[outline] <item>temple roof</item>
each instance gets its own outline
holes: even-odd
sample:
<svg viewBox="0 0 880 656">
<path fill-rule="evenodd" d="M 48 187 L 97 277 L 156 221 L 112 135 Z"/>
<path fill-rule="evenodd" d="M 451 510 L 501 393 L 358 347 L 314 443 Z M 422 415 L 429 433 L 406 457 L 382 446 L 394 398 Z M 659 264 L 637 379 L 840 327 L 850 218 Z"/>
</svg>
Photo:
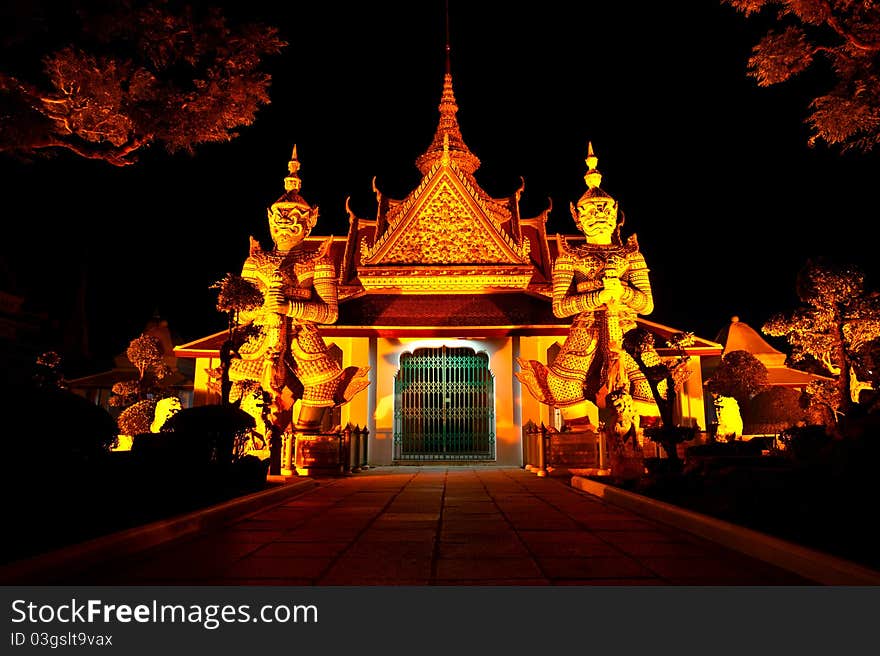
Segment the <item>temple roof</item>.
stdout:
<svg viewBox="0 0 880 656">
<path fill-rule="evenodd" d="M 722 356 L 734 351 L 745 351 L 753 355 L 767 367 L 779 367 L 785 365 L 786 354 L 774 348 L 761 337 L 759 333 L 746 323 L 740 321 L 738 316 L 734 316 L 729 324 L 721 330 L 716 338 L 717 342 L 724 344 L 724 349 Z"/>
<path fill-rule="evenodd" d="M 516 292 L 549 293 L 550 262 L 544 227 L 549 209 L 536 218 L 524 219 L 520 216 L 519 203 L 524 184 L 508 197 L 494 198 L 481 188 L 474 176 L 480 162 L 464 143 L 457 118 L 457 107 L 448 58 L 439 108 L 440 118 L 431 145 L 415 162 L 423 176 L 420 182 L 403 200 L 386 197 L 373 182 L 377 205 L 375 220 L 356 216 L 347 205 L 350 224 L 348 239 L 340 269 L 340 281 L 344 294 L 416 294 L 431 290 L 444 294 L 484 294 Z"/>
<path fill-rule="evenodd" d="M 336 324 L 320 326 L 320 331 L 329 342 L 338 337 L 383 337 L 388 338 L 422 336 L 437 338 L 533 336 L 557 336 L 561 342 L 569 332 L 571 321 L 553 316 L 548 300 L 526 294 L 505 294 L 471 296 L 459 295 L 366 295 L 340 303 L 340 319 Z M 223 330 L 177 347 L 174 352 L 179 358 L 218 357 L 220 348 L 227 337 L 227 331 Z M 638 317 L 637 324 L 657 337 L 657 353 L 662 356 L 677 356 L 678 352 L 665 346 L 665 342 L 680 330 Z M 692 344 L 684 349 L 691 356 L 718 356 L 722 348 L 720 344 L 695 336 Z"/>
<path fill-rule="evenodd" d="M 133 367 L 128 368 L 118 368 L 74 379 L 67 381 L 68 386 L 74 390 L 97 389 L 110 389 L 118 382 L 137 380 L 139 372 Z M 162 383 L 171 389 L 181 390 L 192 389 L 193 385 L 192 377 L 187 376 L 179 371 L 171 372 L 169 380 Z"/>
<path fill-rule="evenodd" d="M 724 345 L 723 356 L 734 351 L 745 351 L 756 357 L 767 368 L 767 380 L 769 385 L 802 388 L 814 380 L 827 380 L 827 377 L 806 372 L 786 366 L 786 354 L 774 348 L 762 338 L 757 331 L 734 315 L 728 325 L 723 328 L 716 337 L 716 341 Z"/>
</svg>

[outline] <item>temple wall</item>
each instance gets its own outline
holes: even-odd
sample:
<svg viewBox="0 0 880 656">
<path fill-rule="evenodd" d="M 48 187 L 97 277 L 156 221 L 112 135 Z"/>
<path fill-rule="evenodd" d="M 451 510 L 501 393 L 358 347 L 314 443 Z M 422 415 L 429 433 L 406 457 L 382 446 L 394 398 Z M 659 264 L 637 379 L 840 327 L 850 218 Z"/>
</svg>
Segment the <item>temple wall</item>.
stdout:
<svg viewBox="0 0 880 656">
<path fill-rule="evenodd" d="M 371 391 L 374 390 L 372 414 L 372 425 L 369 442 L 370 465 L 387 465 L 392 463 L 393 457 L 394 381 L 394 376 L 399 366 L 400 342 L 394 339 L 372 338 L 375 344 L 375 373 L 371 377 Z"/>
<path fill-rule="evenodd" d="M 341 349 L 343 355 L 342 366 L 346 367 L 351 366 L 364 367 L 369 365 L 369 353 L 370 339 L 365 337 L 337 337 L 326 340 L 328 345 L 334 344 Z M 370 414 L 369 409 L 368 393 L 365 389 L 359 393 L 349 402 L 342 406 L 340 423 L 343 428 L 349 423 L 360 427 L 368 427 Z M 376 373 L 371 369 L 368 375 L 372 382 Z"/>
<path fill-rule="evenodd" d="M 691 375 L 684 383 L 678 397 L 678 410 L 680 414 L 682 426 L 691 422 L 698 427 L 700 431 L 706 431 L 706 418 L 701 367 L 701 358 L 692 356 L 687 365 L 691 371 Z"/>
<path fill-rule="evenodd" d="M 486 340 L 486 344 L 495 351 L 487 349 L 490 357 L 489 367 L 495 378 L 496 448 L 496 464 L 522 466 L 521 433 L 520 424 L 517 420 L 514 403 L 515 395 L 514 386 L 511 381 L 515 380 L 513 372 L 517 366 L 514 361 L 513 339 Z"/>
<path fill-rule="evenodd" d="M 219 357 L 196 357 L 193 386 L 193 406 L 199 406 L 219 403 L 219 396 L 209 391 L 209 380 L 208 371 L 221 366 Z"/>
</svg>

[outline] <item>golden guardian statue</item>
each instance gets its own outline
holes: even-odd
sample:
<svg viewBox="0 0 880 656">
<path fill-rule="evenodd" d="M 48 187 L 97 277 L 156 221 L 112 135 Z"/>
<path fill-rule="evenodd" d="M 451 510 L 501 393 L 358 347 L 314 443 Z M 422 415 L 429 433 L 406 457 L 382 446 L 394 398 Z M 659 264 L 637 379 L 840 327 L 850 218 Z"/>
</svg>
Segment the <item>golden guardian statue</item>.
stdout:
<svg viewBox="0 0 880 656">
<path fill-rule="evenodd" d="M 602 177 L 596 167 L 598 160 L 590 143 L 586 160 L 588 169 L 585 179 L 588 189 L 571 209 L 572 217 L 586 238 L 583 243 L 571 243 L 563 237 L 558 237 L 559 252 L 553 267 L 552 284 L 552 308 L 556 317 L 573 317 L 568 334 L 556 358 L 548 365 L 532 360 L 519 360 L 521 370 L 516 375 L 534 397 L 543 403 L 559 408 L 568 427 L 589 426 L 590 404 L 609 410 L 614 432 L 618 435 L 637 435 L 639 416 L 659 416 L 654 395 L 644 373 L 633 358 L 623 347 L 624 335 L 636 327 L 636 316 L 652 313 L 653 300 L 648 268 L 634 234 L 623 242 L 620 232 L 623 220 L 616 201 L 600 187 Z M 660 364 L 659 356 L 643 354 L 650 364 Z"/>
<path fill-rule="evenodd" d="M 241 323 L 259 328 L 239 349 L 229 368 L 229 377 L 233 385 L 233 397 L 242 397 L 241 391 L 252 387 L 254 382 L 271 395 L 273 425 L 280 430 L 301 433 L 318 433 L 326 410 L 345 403 L 369 384 L 367 377 L 368 367 L 343 367 L 332 357 L 320 332 L 319 325 L 333 323 L 338 319 L 337 278 L 334 264 L 329 254 L 332 238 L 328 238 L 319 248 L 310 248 L 305 239 L 318 221 L 318 206 L 313 208 L 301 197 L 300 165 L 295 146 L 284 182 L 285 192 L 268 210 L 269 231 L 275 247 L 267 251 L 251 236 L 250 253 L 243 265 L 241 276 L 256 285 L 265 298 L 262 307 L 240 312 Z"/>
</svg>

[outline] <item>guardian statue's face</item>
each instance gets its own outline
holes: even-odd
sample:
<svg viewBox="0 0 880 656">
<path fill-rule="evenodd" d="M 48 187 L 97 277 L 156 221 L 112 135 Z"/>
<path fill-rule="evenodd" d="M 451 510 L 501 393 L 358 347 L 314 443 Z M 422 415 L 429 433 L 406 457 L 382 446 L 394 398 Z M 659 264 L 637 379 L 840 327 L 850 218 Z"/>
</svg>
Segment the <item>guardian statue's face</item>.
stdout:
<svg viewBox="0 0 880 656">
<path fill-rule="evenodd" d="M 617 225 L 617 203 L 609 198 L 608 200 L 593 200 L 579 204 L 577 208 L 577 216 L 581 229 L 590 241 L 594 241 L 598 243 L 609 243 Z"/>
<path fill-rule="evenodd" d="M 273 207 L 269 212 L 269 228 L 271 237 L 277 249 L 283 252 L 291 250 L 301 243 L 307 234 L 306 230 L 308 211 L 302 211 L 296 207 L 288 208 Z"/>
</svg>

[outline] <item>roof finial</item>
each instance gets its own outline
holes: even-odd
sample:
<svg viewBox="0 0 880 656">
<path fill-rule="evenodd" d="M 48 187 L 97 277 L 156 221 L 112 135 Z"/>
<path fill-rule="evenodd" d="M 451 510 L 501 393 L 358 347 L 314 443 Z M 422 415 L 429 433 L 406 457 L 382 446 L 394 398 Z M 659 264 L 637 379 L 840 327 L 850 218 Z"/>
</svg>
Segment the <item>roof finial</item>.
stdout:
<svg viewBox="0 0 880 656">
<path fill-rule="evenodd" d="M 416 159 L 416 165 L 424 175 L 443 157 L 444 149 L 444 139 L 448 138 L 448 150 L 449 156 L 458 166 L 461 170 L 468 174 L 473 174 L 479 167 L 480 161 L 468 148 L 463 140 L 456 116 L 458 108 L 453 90 L 450 53 L 449 4 L 447 0 L 445 4 L 446 12 L 446 68 L 439 107 L 440 119 L 433 140 L 427 151 Z"/>
<path fill-rule="evenodd" d="M 451 74 L 451 56 L 450 33 L 449 6 L 449 1 L 445 0 L 445 17 L 446 37 L 445 50 L 446 74 Z"/>
<path fill-rule="evenodd" d="M 284 187 L 286 191 L 299 191 L 301 188 L 301 180 L 298 175 L 300 164 L 298 160 L 296 144 L 295 146 L 294 144 L 292 152 L 291 159 L 288 164 L 289 175 L 284 179 Z"/>
</svg>

